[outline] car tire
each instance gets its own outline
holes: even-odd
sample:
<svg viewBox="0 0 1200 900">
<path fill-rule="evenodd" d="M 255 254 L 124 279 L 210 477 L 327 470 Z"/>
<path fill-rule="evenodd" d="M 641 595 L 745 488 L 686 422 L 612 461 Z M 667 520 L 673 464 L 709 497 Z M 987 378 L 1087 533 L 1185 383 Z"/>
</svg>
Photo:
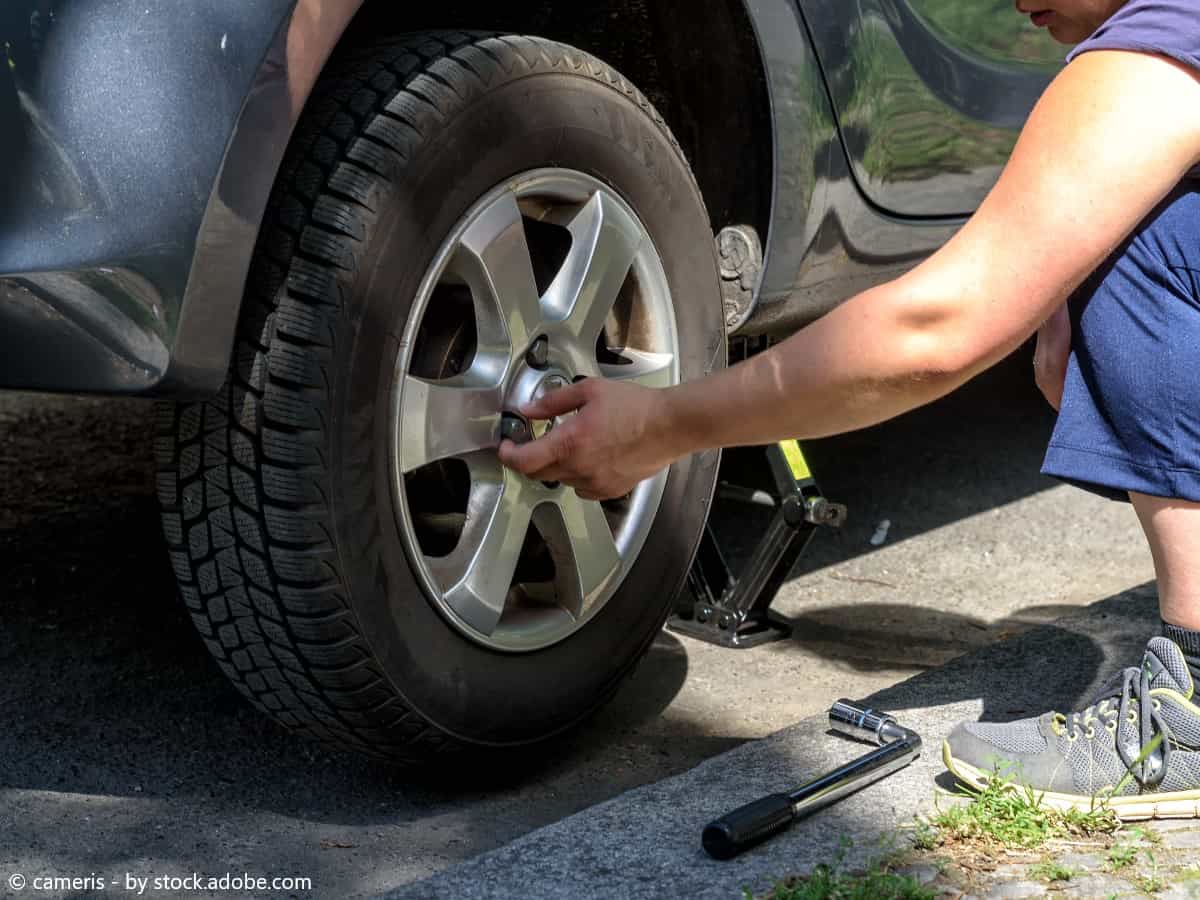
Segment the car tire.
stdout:
<svg viewBox="0 0 1200 900">
<path fill-rule="evenodd" d="M 673 606 L 704 526 L 716 478 L 716 452 L 680 460 L 658 482 L 657 506 L 639 522 L 639 551 L 585 590 L 606 601 L 584 614 L 583 586 L 572 610 L 536 605 L 513 576 L 504 604 L 518 591 L 522 611 L 503 641 L 460 621 L 422 567 L 426 538 L 418 530 L 411 484 L 428 470 L 400 471 L 399 449 L 433 442 L 406 411 L 412 376 L 396 362 L 426 341 L 426 320 L 455 290 L 456 280 L 425 290 L 448 238 L 486 197 L 554 171 L 591 186 L 649 237 L 637 246 L 661 263 L 673 315 L 674 381 L 695 379 L 725 365 L 726 343 L 711 226 L 689 166 L 664 123 L 640 92 L 604 63 L 572 47 L 533 37 L 438 32 L 397 37 L 338 57 L 327 67 L 290 143 L 256 247 L 228 379 L 217 398 L 161 407 L 156 442 L 163 525 L 183 600 L 219 667 L 255 705 L 289 729 L 373 756 L 411 763 L 462 746 L 514 746 L 545 739 L 577 723 L 610 698 L 651 644 Z M 518 566 L 550 563 L 551 579 L 572 570 L 574 544 L 564 563 L 547 537 L 545 546 L 521 545 Z M 538 510 L 579 509 L 563 487 L 533 484 Z M 444 459 L 433 463 L 449 497 L 464 467 Z M 475 513 L 460 508 L 441 516 L 465 530 Z M 425 354 L 443 362 L 463 350 L 439 344 Z M 481 318 L 474 327 L 473 359 L 485 352 Z M 517 628 L 545 616 L 558 632 Z M 605 522 L 626 522 L 622 508 L 605 506 Z M 466 457 L 486 466 L 487 448 Z M 628 363 L 619 346 L 609 366 Z M 437 515 L 420 509 L 422 529 Z M 413 303 L 429 293 L 419 316 Z"/>
</svg>

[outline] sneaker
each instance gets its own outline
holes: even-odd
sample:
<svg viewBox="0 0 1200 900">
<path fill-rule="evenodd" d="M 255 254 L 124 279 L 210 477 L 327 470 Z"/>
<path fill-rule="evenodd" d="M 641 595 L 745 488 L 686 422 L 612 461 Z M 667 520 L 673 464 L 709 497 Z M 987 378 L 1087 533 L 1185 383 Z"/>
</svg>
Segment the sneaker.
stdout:
<svg viewBox="0 0 1200 900">
<path fill-rule="evenodd" d="M 964 723 L 957 726 L 943 744 L 943 760 L 952 774 L 966 785 L 981 787 L 995 774 L 1038 792 L 1049 807 L 1088 810 L 1103 798 L 1121 819 L 1200 817 L 1200 708 L 1193 702 L 1195 686 L 1181 650 L 1170 640 L 1160 636 L 1149 641 L 1141 667 L 1123 670 L 1102 689 L 1095 703 L 1081 711 L 1068 714 L 1052 713 L 1008 723 Z"/>
</svg>

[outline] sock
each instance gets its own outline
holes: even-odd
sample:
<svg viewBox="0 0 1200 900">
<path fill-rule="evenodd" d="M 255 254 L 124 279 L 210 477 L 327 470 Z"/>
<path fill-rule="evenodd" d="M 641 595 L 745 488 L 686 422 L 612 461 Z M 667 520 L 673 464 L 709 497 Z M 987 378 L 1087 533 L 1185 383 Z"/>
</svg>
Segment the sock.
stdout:
<svg viewBox="0 0 1200 900">
<path fill-rule="evenodd" d="M 1162 624 L 1162 635 L 1177 644 L 1183 652 L 1186 662 L 1198 689 L 1200 689 L 1200 631 L 1186 629 L 1164 622 Z"/>
</svg>

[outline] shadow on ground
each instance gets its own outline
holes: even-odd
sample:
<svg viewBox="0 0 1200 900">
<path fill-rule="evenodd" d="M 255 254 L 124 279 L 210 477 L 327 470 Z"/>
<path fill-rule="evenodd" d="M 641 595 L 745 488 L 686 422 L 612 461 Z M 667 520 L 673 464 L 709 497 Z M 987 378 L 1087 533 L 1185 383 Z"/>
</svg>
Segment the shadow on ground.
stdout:
<svg viewBox="0 0 1200 900">
<path fill-rule="evenodd" d="M 1063 712 L 1084 708 L 1111 675 L 1124 667 L 1138 665 L 1146 641 L 1157 632 L 1157 589 L 1153 582 L 1137 586 L 1082 610 L 1074 609 L 1061 623 L 1042 626 L 1011 641 L 1005 641 L 871 695 L 863 701 L 884 709 L 907 708 L 934 708 L 971 700 L 982 700 L 981 721 L 1009 721 L 1054 709 Z"/>
<path fill-rule="evenodd" d="M 325 821 L 370 821 L 375 808 L 382 821 L 394 820 L 394 807 L 376 802 L 390 793 L 412 802 L 454 799 L 476 790 L 516 790 L 528 781 L 553 777 L 577 755 L 604 749 L 603 741 L 620 737 L 589 729 L 584 748 L 577 733 L 556 741 L 553 755 L 523 751 L 488 751 L 486 766 L 461 761 L 421 770 L 419 780 L 387 766 L 328 751 L 293 737 L 254 710 L 229 686 L 197 639 L 181 605 L 177 602 L 152 500 L 140 497 L 71 515 L 48 515 L 0 537 L 0 570 L 5 588 L 0 605 L 0 712 L 7 726 L 0 732 L 1 787 L 103 794 L 137 793 L 144 798 L 190 793 L 205 797 L 223 796 L 288 815 L 316 816 Z M 686 678 L 687 658 L 677 639 L 665 634 L 657 643 L 640 691 L 624 699 L 620 715 L 628 728 L 663 711 Z M 713 754 L 728 746 L 718 739 Z"/>
<path fill-rule="evenodd" d="M 1012 616 L 993 622 L 955 612 L 897 603 L 862 602 L 850 605 L 824 607 L 788 620 L 794 628 L 793 644 L 823 656 L 836 655 L 840 661 L 860 671 L 887 670 L 913 660 L 929 660 L 958 655 L 979 641 L 964 632 L 975 631 L 1000 640 L 1077 610 L 1077 606 L 1062 604 L 1030 605 Z M 934 668 L 936 664 L 926 663 L 923 668 Z"/>
</svg>

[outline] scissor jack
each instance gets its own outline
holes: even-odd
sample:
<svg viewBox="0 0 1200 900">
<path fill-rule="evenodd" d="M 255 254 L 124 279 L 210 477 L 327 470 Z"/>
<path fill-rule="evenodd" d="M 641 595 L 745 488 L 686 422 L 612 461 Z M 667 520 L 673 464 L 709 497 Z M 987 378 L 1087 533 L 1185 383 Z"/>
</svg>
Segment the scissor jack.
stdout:
<svg viewBox="0 0 1200 900">
<path fill-rule="evenodd" d="M 729 648 L 746 649 L 789 637 L 792 627 L 769 610 L 778 591 L 819 527 L 839 528 L 844 522 L 847 512 L 845 506 L 827 501 L 821 493 L 798 443 L 790 439 L 776 444 L 727 452 L 721 471 L 722 476 L 732 469 L 731 461 L 745 462 L 749 454 L 764 454 L 774 491 L 719 481 L 717 501 L 734 501 L 775 510 L 770 522 L 744 564 L 740 576 L 733 573 L 721 548 L 711 517 L 705 528 L 695 562 L 689 572 L 685 591 L 690 592 L 693 602 L 671 618 L 668 629 L 691 637 Z M 720 503 L 714 505 L 714 515 L 720 510 Z"/>
</svg>

